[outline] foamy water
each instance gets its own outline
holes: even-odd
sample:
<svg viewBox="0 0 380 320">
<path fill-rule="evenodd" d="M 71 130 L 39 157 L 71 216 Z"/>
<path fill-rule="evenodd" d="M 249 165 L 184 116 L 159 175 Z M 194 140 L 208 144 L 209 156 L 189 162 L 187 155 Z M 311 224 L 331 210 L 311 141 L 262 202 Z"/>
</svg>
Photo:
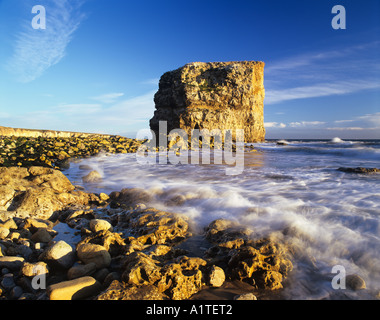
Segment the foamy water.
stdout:
<svg viewBox="0 0 380 320">
<path fill-rule="evenodd" d="M 380 167 L 380 141 L 346 141 L 335 139 L 331 141 L 288 141 L 286 145 L 278 145 L 274 142 L 254 144 L 259 153 L 245 153 L 245 167 L 242 175 L 226 176 L 224 165 L 174 165 L 168 164 L 142 165 L 138 163 L 134 154 L 105 155 L 87 159 L 72 165 L 65 173 L 74 184 L 83 185 L 88 191 L 108 193 L 126 188 L 142 188 L 153 196 L 151 206 L 168 211 L 182 213 L 190 217 L 195 229 L 200 230 L 214 219 L 227 218 L 251 227 L 259 237 L 274 236 L 291 244 L 293 251 L 294 270 L 286 283 L 285 296 L 290 299 L 374 298 L 380 290 L 380 175 L 355 175 L 338 171 L 338 167 Z M 362 291 L 334 290 L 331 285 L 331 270 L 334 265 L 343 265 L 348 274 L 358 274 L 366 281 L 367 289 Z M 102 174 L 104 182 L 96 184 L 83 184 L 80 178 L 89 172 L 78 168 L 85 163 Z"/>
</svg>

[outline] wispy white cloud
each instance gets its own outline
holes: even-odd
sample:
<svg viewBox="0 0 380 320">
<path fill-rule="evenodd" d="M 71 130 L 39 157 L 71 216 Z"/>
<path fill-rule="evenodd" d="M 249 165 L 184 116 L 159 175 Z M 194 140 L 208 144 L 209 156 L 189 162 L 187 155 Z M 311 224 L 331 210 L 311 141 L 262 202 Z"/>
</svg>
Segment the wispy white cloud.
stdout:
<svg viewBox="0 0 380 320">
<path fill-rule="evenodd" d="M 372 114 L 368 114 L 361 116 L 357 118 L 358 120 L 365 121 L 371 124 L 376 126 L 376 127 L 380 128 L 380 112 L 379 112 Z"/>
<path fill-rule="evenodd" d="M 291 100 L 303 99 L 308 98 L 324 97 L 328 96 L 348 94 L 371 89 L 380 89 L 380 83 L 375 80 L 357 80 L 355 81 L 338 81 L 334 83 L 319 83 L 309 86 L 304 86 L 292 88 L 283 89 L 279 90 L 267 90 L 265 102 L 267 104 L 273 104 Z"/>
<path fill-rule="evenodd" d="M 304 127 L 312 127 L 324 125 L 327 122 L 315 121 L 303 121 L 299 122 L 292 122 L 288 125 L 293 128 Z"/>
<path fill-rule="evenodd" d="M 358 131 L 369 130 L 373 130 L 377 128 L 370 128 L 354 127 L 329 127 L 331 128 L 327 128 L 327 130 L 334 131 Z"/>
<path fill-rule="evenodd" d="M 103 103 L 108 104 L 115 103 L 117 100 L 119 98 L 125 95 L 123 94 L 125 93 L 107 93 L 109 94 L 104 94 L 99 96 L 93 97 L 91 99 L 102 102 Z"/>
<path fill-rule="evenodd" d="M 355 121 L 353 120 L 338 120 L 334 121 L 334 123 L 349 123 Z"/>
<path fill-rule="evenodd" d="M 334 125 L 335 124 L 341 125 L 337 127 L 333 126 L 327 128 L 328 130 L 343 131 L 364 131 L 362 130 L 378 131 L 380 135 L 380 112 L 370 114 L 364 114 L 366 115 L 356 117 L 352 119 L 344 120 L 338 120 L 334 121 Z"/>
<path fill-rule="evenodd" d="M 287 125 L 283 123 L 275 122 L 265 122 L 264 125 L 265 128 L 285 128 Z"/>
<path fill-rule="evenodd" d="M 368 138 L 378 139 L 380 136 L 380 112 L 375 112 L 377 113 L 366 114 L 348 119 L 325 121 L 307 121 L 285 122 L 267 122 L 264 124 L 268 134 L 277 135 L 281 132 L 281 137 L 291 138 L 298 134 L 302 133 L 304 137 L 309 134 L 310 138 L 316 138 L 316 135 L 325 138 L 329 138 L 329 135 L 338 135 L 339 137 L 352 138 L 363 138 L 370 139 Z"/>
<path fill-rule="evenodd" d="M 75 0 L 47 0 L 44 5 L 46 8 L 46 29 L 33 29 L 29 20 L 24 22 L 22 31 L 15 35 L 14 53 L 7 63 L 6 68 L 15 75 L 20 82 L 30 82 L 41 76 L 47 69 L 61 61 L 66 53 L 66 49 L 72 38 L 73 34 L 76 30 L 85 16 L 79 10 L 80 7 L 84 0 L 77 1 Z"/>
<path fill-rule="evenodd" d="M 296 56 L 272 63 L 268 63 L 265 72 L 266 97 L 265 104 L 277 104 L 286 101 L 301 99 L 323 97 L 348 94 L 365 90 L 376 89 L 380 89 L 380 84 L 378 80 L 380 65 L 379 61 L 370 53 L 380 49 L 380 41 L 373 42 L 344 48 L 340 50 L 333 50 L 305 55 Z"/>
</svg>

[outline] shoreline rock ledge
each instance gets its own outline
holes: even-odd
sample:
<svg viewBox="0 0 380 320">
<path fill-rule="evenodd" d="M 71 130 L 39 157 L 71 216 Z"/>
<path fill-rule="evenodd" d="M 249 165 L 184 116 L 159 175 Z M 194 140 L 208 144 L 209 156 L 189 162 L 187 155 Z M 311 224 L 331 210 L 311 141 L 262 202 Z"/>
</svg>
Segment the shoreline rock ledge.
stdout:
<svg viewBox="0 0 380 320">
<path fill-rule="evenodd" d="M 159 131 L 159 121 L 167 121 L 168 132 L 174 129 L 184 129 L 189 136 L 192 129 L 214 129 L 227 130 L 244 129 L 244 138 L 246 143 L 261 142 L 265 141 L 264 114 L 264 100 L 265 96 L 264 81 L 264 62 L 250 61 L 243 61 L 239 62 L 211 62 L 207 63 L 199 62 L 190 63 L 178 69 L 163 74 L 159 83 L 159 89 L 154 98 L 156 110 L 153 117 L 150 121 L 150 127 L 157 135 Z"/>
</svg>

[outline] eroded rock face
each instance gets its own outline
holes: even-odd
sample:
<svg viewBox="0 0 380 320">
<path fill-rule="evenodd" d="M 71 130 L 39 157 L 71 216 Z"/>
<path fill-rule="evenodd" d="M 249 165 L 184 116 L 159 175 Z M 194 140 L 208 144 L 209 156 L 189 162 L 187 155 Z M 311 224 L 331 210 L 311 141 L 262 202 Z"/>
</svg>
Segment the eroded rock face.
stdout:
<svg viewBox="0 0 380 320">
<path fill-rule="evenodd" d="M 201 290 L 204 283 L 203 278 L 203 274 L 201 270 L 207 264 L 205 260 L 197 257 L 192 257 L 182 256 L 177 258 L 174 262 L 163 265 L 158 261 L 141 252 L 134 252 L 126 257 L 124 264 L 126 268 L 121 278 L 129 285 L 141 287 L 154 285 L 158 291 L 164 294 L 174 300 L 182 300 L 190 298 L 194 294 Z"/>
<path fill-rule="evenodd" d="M 151 208 L 147 209 L 134 211 L 128 214 L 122 215 L 119 216 L 119 225 L 131 230 L 131 233 L 135 235 L 137 241 L 143 245 L 152 244 L 164 244 L 180 242 L 189 236 L 189 226 L 186 217 L 181 215 L 158 210 L 156 209 Z"/>
<path fill-rule="evenodd" d="M 17 167 L 0 167 L 0 199 L 0 219 L 5 220 L 12 217 L 17 217 L 21 218 L 32 217 L 46 219 L 50 218 L 56 211 L 62 210 L 71 205 L 87 205 L 91 202 L 97 202 L 101 200 L 95 195 L 75 190 L 75 188 L 68 179 L 62 172 L 53 169 L 42 167 L 19 168 Z"/>
<path fill-rule="evenodd" d="M 154 116 L 150 121 L 150 128 L 158 134 L 159 128 L 159 121 L 167 121 L 168 132 L 174 129 L 184 129 L 190 135 L 192 129 L 218 129 L 222 130 L 233 129 L 244 129 L 245 142 L 263 142 L 265 138 L 263 107 L 265 92 L 263 83 L 264 79 L 264 62 L 243 61 L 241 62 L 224 62 L 204 63 L 200 62 L 190 63 L 179 69 L 165 73 L 161 78 L 159 84 L 159 89 L 154 98 L 156 109 Z"/>
<path fill-rule="evenodd" d="M 274 290 L 282 288 L 282 283 L 293 267 L 290 259 L 290 255 L 285 245 L 271 239 L 252 240 L 253 231 L 243 227 L 231 221 L 223 219 L 219 219 L 212 222 L 206 229 L 206 238 L 216 246 L 211 247 L 206 253 L 205 258 L 210 262 L 224 267 L 229 277 L 237 280 L 246 282 L 258 288 L 263 289 Z"/>
<path fill-rule="evenodd" d="M 101 294 L 97 297 L 97 300 L 165 300 L 169 298 L 161 292 L 156 287 L 152 285 L 140 286 L 138 287 L 129 285 L 115 280 L 111 284 L 106 291 Z"/>
</svg>

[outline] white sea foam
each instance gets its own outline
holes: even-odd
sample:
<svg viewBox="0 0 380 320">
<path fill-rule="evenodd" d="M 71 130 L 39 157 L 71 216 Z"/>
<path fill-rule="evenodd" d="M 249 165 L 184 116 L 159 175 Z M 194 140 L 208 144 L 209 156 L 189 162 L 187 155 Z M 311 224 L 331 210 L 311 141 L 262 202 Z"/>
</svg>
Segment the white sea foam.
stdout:
<svg viewBox="0 0 380 320">
<path fill-rule="evenodd" d="M 338 137 L 336 137 L 332 139 L 331 142 L 334 143 L 343 143 L 344 141 Z"/>
<path fill-rule="evenodd" d="M 137 163 L 133 154 L 94 157 L 73 165 L 66 173 L 74 184 L 81 184 L 81 177 L 88 172 L 79 169 L 79 164 L 86 164 L 101 172 L 104 178 L 102 184 L 84 184 L 87 190 L 106 193 L 128 187 L 141 188 L 148 191 L 153 197 L 151 205 L 160 209 L 186 214 L 190 217 L 198 231 L 216 218 L 232 219 L 253 229 L 257 237 L 274 236 L 291 243 L 294 250 L 294 270 L 284 293 L 293 299 L 342 297 L 347 298 L 372 298 L 380 289 L 380 189 L 380 175 L 356 175 L 343 173 L 335 169 L 344 166 L 358 166 L 379 167 L 379 144 L 354 142 L 349 146 L 345 144 L 336 145 L 328 141 L 312 142 L 290 142 L 286 147 L 271 143 L 257 144 L 259 152 L 245 154 L 245 170 L 240 176 L 226 176 L 222 165 L 158 165 L 144 166 Z M 359 292 L 338 292 L 331 287 L 331 268 L 338 264 L 344 266 L 348 274 L 357 273 L 365 279 L 368 290 Z"/>
</svg>

